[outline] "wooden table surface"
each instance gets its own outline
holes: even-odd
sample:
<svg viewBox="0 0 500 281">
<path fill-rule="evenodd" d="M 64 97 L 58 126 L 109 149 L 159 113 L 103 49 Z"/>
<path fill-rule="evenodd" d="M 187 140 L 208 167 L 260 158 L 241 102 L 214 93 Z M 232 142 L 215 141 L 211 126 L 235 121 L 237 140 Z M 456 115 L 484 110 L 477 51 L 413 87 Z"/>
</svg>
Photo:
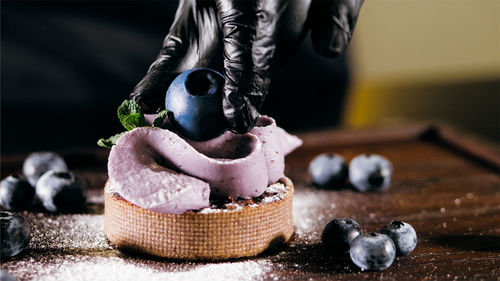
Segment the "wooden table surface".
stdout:
<svg viewBox="0 0 500 281">
<path fill-rule="evenodd" d="M 102 232 L 102 187 L 106 178 L 106 152 L 99 149 L 81 152 L 68 152 L 64 154 L 70 168 L 84 177 L 90 186 L 88 212 L 84 214 L 60 215 L 48 214 L 35 209 L 21 213 L 29 220 L 33 230 L 32 242 L 27 250 L 18 256 L 2 260 L 1 268 L 11 272 L 22 280 L 276 280 L 500 280 L 500 160 L 497 148 L 488 148 L 480 143 L 458 135 L 447 129 L 423 125 L 371 131 L 328 131 L 300 134 L 305 144 L 287 158 L 286 174 L 295 182 L 294 217 L 296 233 L 291 243 L 253 258 L 213 263 L 205 262 L 201 263 L 166 260 L 145 256 L 136 256 L 120 252 L 106 241 Z M 351 217 L 360 224 L 364 232 L 379 231 L 382 226 L 394 219 L 403 220 L 413 225 L 418 235 L 418 246 L 409 256 L 398 257 L 389 269 L 379 272 L 361 272 L 347 256 L 333 257 L 322 248 L 320 237 L 324 226 L 335 217 Z M 383 155 L 392 161 L 395 169 L 391 189 L 380 193 L 359 193 L 348 187 L 337 190 L 320 190 L 311 185 L 307 173 L 308 162 L 316 155 L 325 152 L 334 152 L 342 155 L 348 160 L 361 153 L 374 153 Z M 19 172 L 25 155 L 2 156 L 2 178 L 13 172 Z"/>
</svg>

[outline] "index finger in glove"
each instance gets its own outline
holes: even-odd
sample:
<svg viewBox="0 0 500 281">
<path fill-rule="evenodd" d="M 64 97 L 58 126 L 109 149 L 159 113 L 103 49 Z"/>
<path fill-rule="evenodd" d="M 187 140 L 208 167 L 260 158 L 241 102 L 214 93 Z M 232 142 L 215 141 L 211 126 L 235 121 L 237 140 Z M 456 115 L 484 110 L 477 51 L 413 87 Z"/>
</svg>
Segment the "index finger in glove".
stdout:
<svg viewBox="0 0 500 281">
<path fill-rule="evenodd" d="M 260 106 L 260 98 L 252 94 L 253 80 L 252 44 L 255 33 L 255 1 L 218 0 L 217 5 L 219 20 L 222 28 L 224 47 L 224 59 L 225 79 L 223 105 L 224 114 L 229 124 L 231 131 L 238 133 L 244 133 L 254 126 L 258 115 L 258 110 Z"/>
</svg>

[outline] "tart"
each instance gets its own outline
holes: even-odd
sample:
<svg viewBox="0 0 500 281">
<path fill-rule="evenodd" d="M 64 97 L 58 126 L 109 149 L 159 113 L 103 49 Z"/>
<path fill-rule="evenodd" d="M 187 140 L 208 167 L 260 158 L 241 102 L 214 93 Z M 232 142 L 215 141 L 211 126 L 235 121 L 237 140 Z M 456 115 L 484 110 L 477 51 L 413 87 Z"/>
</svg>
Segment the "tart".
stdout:
<svg viewBox="0 0 500 281">
<path fill-rule="evenodd" d="M 217 260 L 257 255 L 278 242 L 287 242 L 294 232 L 292 217 L 293 183 L 284 176 L 284 157 L 301 144 L 300 139 L 287 133 L 277 126 L 272 117 L 260 116 L 256 126 L 249 133 L 241 135 L 228 132 L 207 141 L 194 141 L 187 139 L 168 129 L 149 127 L 136 128 L 120 136 L 110 153 L 108 161 L 108 180 L 105 189 L 105 199 L 104 232 L 109 241 L 122 249 L 132 250 L 167 258 L 189 260 Z"/>
<path fill-rule="evenodd" d="M 118 110 L 119 119 L 128 131 L 98 142 L 102 146 L 111 147 L 108 162 L 108 179 L 105 189 L 105 199 L 104 232 L 109 241 L 120 248 L 173 259 L 192 260 L 217 260 L 252 256 L 261 253 L 275 243 L 288 241 L 293 233 L 292 209 L 293 193 L 293 184 L 284 174 L 284 157 L 302 144 L 301 140 L 278 127 L 271 117 L 259 116 L 254 127 L 246 134 L 236 134 L 228 130 L 222 111 L 222 87 L 224 79 L 220 74 L 208 69 L 193 69 L 185 72 L 177 77 L 167 91 L 165 102 L 167 110 L 156 115 L 144 115 L 139 104 L 133 101 L 124 101 Z"/>
<path fill-rule="evenodd" d="M 216 260 L 254 256 L 264 251 L 273 245 L 286 242 L 292 237 L 294 230 L 292 216 L 293 185 L 290 179 L 284 177 L 278 182 L 268 187 L 262 196 L 253 200 L 237 200 L 223 205 L 219 204 L 196 211 L 189 211 L 182 214 L 168 214 L 151 211 L 132 204 L 119 195 L 108 192 L 110 182 L 106 184 L 105 200 L 104 231 L 108 240 L 120 248 L 149 254 L 161 257 L 186 260 Z"/>
</svg>

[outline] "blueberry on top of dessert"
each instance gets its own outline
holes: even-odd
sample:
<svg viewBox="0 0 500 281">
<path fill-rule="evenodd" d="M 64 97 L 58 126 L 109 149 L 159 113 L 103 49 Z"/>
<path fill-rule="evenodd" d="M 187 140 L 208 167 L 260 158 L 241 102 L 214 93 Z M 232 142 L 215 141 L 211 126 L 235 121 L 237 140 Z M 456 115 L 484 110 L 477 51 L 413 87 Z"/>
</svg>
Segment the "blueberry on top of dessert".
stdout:
<svg viewBox="0 0 500 281">
<path fill-rule="evenodd" d="M 222 93 L 224 82 L 224 77 L 216 71 L 206 68 L 196 68 L 184 72 L 175 78 L 167 91 L 165 99 L 165 108 L 172 113 L 174 123 L 177 125 L 177 129 L 180 134 L 192 140 L 207 140 L 219 135 L 227 129 L 227 123 L 222 110 Z"/>
</svg>

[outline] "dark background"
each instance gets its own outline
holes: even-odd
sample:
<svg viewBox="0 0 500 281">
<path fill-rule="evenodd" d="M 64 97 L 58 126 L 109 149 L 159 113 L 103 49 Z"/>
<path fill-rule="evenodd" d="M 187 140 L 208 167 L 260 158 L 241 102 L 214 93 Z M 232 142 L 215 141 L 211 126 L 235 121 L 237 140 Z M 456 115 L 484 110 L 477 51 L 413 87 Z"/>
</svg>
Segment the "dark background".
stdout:
<svg viewBox="0 0 500 281">
<path fill-rule="evenodd" d="M 116 116 L 116 109 L 146 72 L 157 53 L 173 19 L 177 5 L 177 1 L 125 2 L 23 2 L 1 2 L 1 154 L 49 149 L 68 150 L 77 147 L 94 147 L 98 138 L 107 137 L 122 130 Z M 348 69 L 345 56 L 334 60 L 320 57 L 313 52 L 310 42 L 308 38 L 288 66 L 275 80 L 262 112 L 276 118 L 279 125 L 292 130 L 308 130 L 337 125 L 349 79 Z"/>
</svg>

